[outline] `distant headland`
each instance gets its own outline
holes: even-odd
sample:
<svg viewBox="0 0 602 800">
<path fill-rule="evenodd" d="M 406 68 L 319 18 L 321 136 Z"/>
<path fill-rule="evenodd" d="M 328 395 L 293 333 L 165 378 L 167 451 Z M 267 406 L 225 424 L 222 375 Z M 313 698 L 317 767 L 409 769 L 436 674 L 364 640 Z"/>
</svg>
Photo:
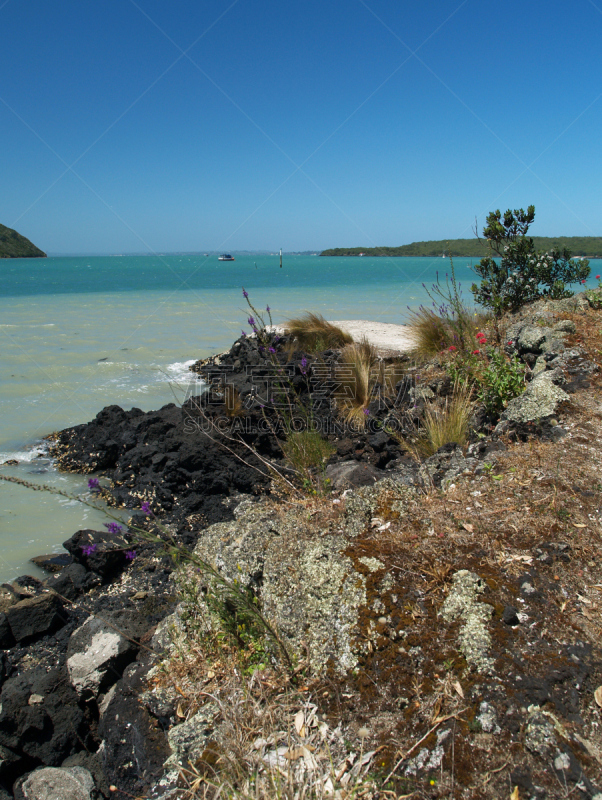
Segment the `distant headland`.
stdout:
<svg viewBox="0 0 602 800">
<path fill-rule="evenodd" d="M 380 256 L 433 257 L 449 256 L 482 258 L 490 254 L 486 240 L 470 239 L 423 241 L 395 247 L 370 247 L 333 248 L 322 251 L 320 256 Z M 591 236 L 585 237 L 576 237 L 533 237 L 536 250 L 550 251 L 554 248 L 568 248 L 574 256 L 592 258 L 602 258 L 602 237 Z"/>
<path fill-rule="evenodd" d="M 0 258 L 23 258 L 46 257 L 46 253 L 38 248 L 30 241 L 16 231 L 0 224 Z"/>
</svg>

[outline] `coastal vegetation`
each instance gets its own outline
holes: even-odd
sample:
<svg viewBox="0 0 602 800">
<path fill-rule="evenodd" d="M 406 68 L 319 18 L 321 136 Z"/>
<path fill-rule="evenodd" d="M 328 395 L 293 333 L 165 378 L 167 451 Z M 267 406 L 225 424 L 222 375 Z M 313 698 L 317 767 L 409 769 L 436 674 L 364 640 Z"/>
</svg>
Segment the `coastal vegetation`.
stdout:
<svg viewBox="0 0 602 800">
<path fill-rule="evenodd" d="M 573 296 L 566 284 L 585 283 L 590 271 L 588 260 L 574 261 L 568 248 L 553 248 L 548 252 L 537 251 L 533 237 L 526 236 L 535 216 L 535 207 L 531 204 L 525 213 L 524 209 L 506 210 L 503 219 L 500 210 L 489 213 L 483 235 L 489 246 L 491 255 L 483 258 L 473 269 L 481 278 L 480 284 L 472 284 L 472 292 L 476 302 L 493 312 L 494 318 L 498 319 L 504 312 L 515 311 L 541 297 L 557 299 Z"/>
<path fill-rule="evenodd" d="M 333 348 L 339 348 L 351 343 L 353 338 L 337 326 L 325 320 L 323 316 L 308 311 L 303 317 L 288 320 L 283 325 L 285 332 L 291 337 L 290 348 L 313 354 Z"/>
<path fill-rule="evenodd" d="M 361 252 L 365 256 L 414 257 L 439 257 L 443 256 L 481 258 L 489 255 L 489 248 L 486 241 L 475 238 L 454 239 L 416 242 L 399 246 L 332 248 L 321 251 L 320 256 L 358 256 Z M 577 236 L 565 237 L 533 237 L 535 249 L 545 251 L 569 249 L 576 257 L 602 258 L 602 237 L 592 236 L 581 237 Z"/>
<path fill-rule="evenodd" d="M 362 341 L 305 350 L 296 334 L 275 331 L 269 305 L 263 313 L 249 298 L 248 327 L 228 351 L 196 363 L 201 391 L 152 413 L 109 406 L 90 422 L 55 434 L 52 451 L 62 468 L 89 473 L 87 504 L 108 501 L 106 532 L 80 531 L 66 544 L 74 562 L 43 583 L 20 579 L 2 595 L 3 669 L 0 702 L 1 785 L 11 789 L 46 765 L 63 774 L 75 766 L 104 797 L 170 796 L 182 800 L 446 798 L 596 797 L 602 785 L 601 752 L 602 662 L 599 646 L 602 436 L 597 423 L 601 405 L 602 312 L 592 294 L 545 294 L 520 293 L 518 308 L 498 306 L 481 316 L 464 303 L 451 261 L 449 277 L 429 289 L 434 305 L 416 316 L 415 334 L 423 342 L 411 353 L 387 354 Z M 505 257 L 522 252 L 530 210 L 499 218 L 501 242 L 517 226 Z"/>
<path fill-rule="evenodd" d="M 14 230 L 5 226 L 0 224 L 0 258 L 25 258 L 46 257 L 46 254 L 26 238 Z"/>
</svg>

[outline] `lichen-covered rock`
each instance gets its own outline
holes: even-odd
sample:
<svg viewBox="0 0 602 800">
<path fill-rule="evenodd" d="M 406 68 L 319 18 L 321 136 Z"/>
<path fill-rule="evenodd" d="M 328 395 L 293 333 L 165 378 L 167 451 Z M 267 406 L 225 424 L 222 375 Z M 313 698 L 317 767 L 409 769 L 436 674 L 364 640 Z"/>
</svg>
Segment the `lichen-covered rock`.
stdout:
<svg viewBox="0 0 602 800">
<path fill-rule="evenodd" d="M 33 772 L 24 780 L 14 796 L 22 800 L 58 800 L 93 800 L 99 796 L 95 789 L 94 781 L 89 771 L 81 767 L 61 768 L 44 767 Z"/>
<path fill-rule="evenodd" d="M 541 352 L 541 347 L 547 335 L 551 333 L 551 329 L 535 325 L 525 325 L 520 331 L 517 342 L 520 352 L 528 352 L 537 353 Z"/>
<path fill-rule="evenodd" d="M 312 668 L 319 671 L 329 663 L 340 672 L 355 667 L 357 657 L 352 646 L 359 607 L 366 602 L 364 577 L 355 571 L 351 559 L 344 554 L 354 533 L 345 529 L 345 519 L 338 530 L 318 530 L 302 509 L 279 510 L 255 503 L 237 520 L 213 525 L 204 531 L 194 553 L 213 566 L 230 581 L 237 580 L 242 588 L 260 592 L 263 614 L 275 628 L 290 652 L 301 659 L 308 652 Z"/>
<path fill-rule="evenodd" d="M 201 756 L 214 731 L 214 720 L 219 712 L 216 705 L 210 702 L 206 704 L 195 714 L 189 719 L 182 723 L 171 728 L 168 733 L 168 740 L 172 753 L 165 763 L 166 767 L 177 768 L 181 766 L 186 767 L 188 761 L 195 763 Z"/>
<path fill-rule="evenodd" d="M 469 665 L 474 667 L 480 672 L 491 672 L 495 661 L 488 655 L 491 645 L 491 636 L 486 625 L 491 617 L 493 610 L 492 606 L 479 601 L 477 596 L 485 590 L 485 583 L 478 575 L 467 570 L 460 570 L 453 577 L 452 586 L 439 615 L 449 624 L 459 618 L 462 622 L 459 637 L 460 650 L 464 655 Z"/>
<path fill-rule="evenodd" d="M 555 726 L 550 716 L 538 708 L 530 707 L 530 713 L 526 724 L 524 746 L 531 752 L 546 758 L 550 756 L 557 744 L 557 738 L 555 732 Z"/>
<path fill-rule="evenodd" d="M 528 385 L 524 393 L 511 401 L 501 416 L 502 420 L 519 423 L 542 420 L 555 414 L 558 407 L 561 403 L 569 400 L 569 395 L 552 381 L 555 376 L 550 372 L 542 372 Z"/>
</svg>

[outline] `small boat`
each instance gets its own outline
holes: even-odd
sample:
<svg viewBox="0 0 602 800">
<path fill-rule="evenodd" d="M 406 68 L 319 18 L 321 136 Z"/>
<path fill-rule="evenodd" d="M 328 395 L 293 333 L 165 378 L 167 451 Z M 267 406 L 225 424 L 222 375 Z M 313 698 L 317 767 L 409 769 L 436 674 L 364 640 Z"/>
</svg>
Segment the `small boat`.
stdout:
<svg viewBox="0 0 602 800">
<path fill-rule="evenodd" d="M 280 248 L 280 263 L 279 265 L 281 269 L 282 267 L 282 248 Z"/>
<path fill-rule="evenodd" d="M 218 260 L 221 261 L 234 261 L 235 259 L 232 255 L 228 254 L 222 254 L 218 256 Z"/>
</svg>

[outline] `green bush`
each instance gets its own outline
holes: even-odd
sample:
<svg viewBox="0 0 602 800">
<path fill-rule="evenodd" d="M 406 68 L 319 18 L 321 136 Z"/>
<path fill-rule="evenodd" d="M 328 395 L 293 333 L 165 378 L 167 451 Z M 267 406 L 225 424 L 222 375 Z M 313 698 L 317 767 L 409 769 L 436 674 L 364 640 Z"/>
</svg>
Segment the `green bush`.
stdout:
<svg viewBox="0 0 602 800">
<path fill-rule="evenodd" d="M 507 311 L 516 311 L 522 306 L 541 297 L 556 299 L 572 296 L 572 292 L 566 288 L 566 284 L 584 282 L 590 273 L 588 260 L 574 261 L 568 249 L 554 249 L 549 252 L 536 252 L 532 238 L 526 236 L 535 215 L 535 208 L 531 204 L 526 212 L 522 209 L 506 211 L 503 218 L 499 210 L 489 213 L 483 234 L 493 252 L 500 260 L 488 256 L 473 267 L 481 279 L 480 285 L 473 284 L 472 289 L 475 301 L 492 310 L 496 319 Z"/>
<path fill-rule="evenodd" d="M 516 355 L 508 356 L 499 348 L 489 347 L 485 349 L 475 350 L 471 355 L 456 354 L 448 364 L 448 371 L 454 380 L 464 380 L 473 383 L 477 387 L 477 398 L 483 404 L 490 415 L 498 416 L 512 399 L 522 394 L 525 388 L 525 366 Z"/>
</svg>

